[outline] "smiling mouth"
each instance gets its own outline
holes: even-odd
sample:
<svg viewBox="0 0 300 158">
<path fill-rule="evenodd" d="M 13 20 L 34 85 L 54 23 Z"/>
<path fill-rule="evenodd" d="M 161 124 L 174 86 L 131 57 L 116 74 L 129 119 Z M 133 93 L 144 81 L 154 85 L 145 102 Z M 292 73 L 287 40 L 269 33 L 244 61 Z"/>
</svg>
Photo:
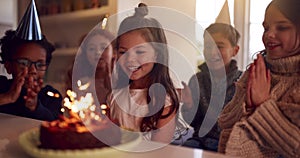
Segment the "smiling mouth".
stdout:
<svg viewBox="0 0 300 158">
<path fill-rule="evenodd" d="M 269 43 L 268 42 L 267 47 L 269 50 L 272 50 L 279 46 L 279 44 Z"/>
<path fill-rule="evenodd" d="M 128 69 L 133 72 L 136 71 L 142 67 L 140 66 L 128 66 Z"/>
</svg>

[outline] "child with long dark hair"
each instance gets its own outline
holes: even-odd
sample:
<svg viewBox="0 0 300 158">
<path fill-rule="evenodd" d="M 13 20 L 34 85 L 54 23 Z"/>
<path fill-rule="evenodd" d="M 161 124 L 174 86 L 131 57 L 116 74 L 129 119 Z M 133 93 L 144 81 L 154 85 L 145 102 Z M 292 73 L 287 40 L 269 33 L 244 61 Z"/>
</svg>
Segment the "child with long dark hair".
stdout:
<svg viewBox="0 0 300 158">
<path fill-rule="evenodd" d="M 114 42 L 115 38 L 113 34 L 107 30 L 101 29 L 98 27 L 96 27 L 86 35 L 80 46 L 78 54 L 72 66 L 69 70 L 66 82 L 66 90 L 70 89 L 75 92 L 79 95 L 85 95 L 86 92 L 90 92 L 92 93 L 97 104 L 106 104 L 106 100 L 107 96 L 111 91 L 111 75 L 114 63 L 115 58 L 114 47 Z M 83 91 L 79 90 L 77 84 L 80 79 L 82 85 L 87 84 L 91 85 Z"/>
<path fill-rule="evenodd" d="M 131 130 L 144 132 L 144 138 L 147 140 L 159 141 L 168 143 L 172 141 L 177 120 L 177 113 L 179 106 L 179 102 L 176 90 L 170 78 L 168 66 L 168 56 L 167 41 L 161 24 L 155 19 L 145 17 L 148 13 L 148 9 L 146 5 L 142 3 L 135 10 L 135 14 L 124 19 L 120 25 L 118 32 L 117 43 L 117 63 L 115 68 L 117 75 L 116 80 L 114 77 L 112 94 L 109 99 L 110 114 L 112 119 L 117 120 L 121 127 Z"/>
<path fill-rule="evenodd" d="M 228 155 L 242 157 L 270 157 L 274 158 L 281 157 L 300 157 L 300 94 L 300 34 L 300 18 L 299 13 L 300 5 L 300 1 L 296 0 L 274 0 L 266 7 L 265 15 L 263 23 L 264 31 L 262 38 L 265 48 L 264 53 L 257 55 L 257 57 L 236 85 L 237 89 L 235 95 L 231 101 L 226 105 L 219 118 L 219 124 L 222 130 L 219 146 L 219 151 L 224 152 Z"/>
</svg>

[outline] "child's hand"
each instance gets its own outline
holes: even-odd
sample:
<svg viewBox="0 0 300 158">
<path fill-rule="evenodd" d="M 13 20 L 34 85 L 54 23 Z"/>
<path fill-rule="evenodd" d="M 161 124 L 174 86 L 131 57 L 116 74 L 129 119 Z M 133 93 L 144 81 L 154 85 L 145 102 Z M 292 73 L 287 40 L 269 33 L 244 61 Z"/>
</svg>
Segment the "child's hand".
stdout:
<svg viewBox="0 0 300 158">
<path fill-rule="evenodd" d="M 19 97 L 21 92 L 22 86 L 23 86 L 25 81 L 25 77 L 28 73 L 28 69 L 26 68 L 25 67 L 24 71 L 20 72 L 16 77 L 17 78 L 14 78 L 11 86 L 8 92 L 6 93 L 5 94 L 3 98 L 5 98 L 8 100 L 2 104 L 5 104 L 12 103 L 16 102 L 16 101 Z"/>
<path fill-rule="evenodd" d="M 266 69 L 265 63 L 261 54 L 259 54 L 253 64 L 251 64 L 249 75 L 249 77 L 247 87 L 247 95 L 246 102 L 248 107 L 256 107 L 258 106 L 268 99 L 269 99 L 270 95 L 271 81 L 270 70 Z"/>
<path fill-rule="evenodd" d="M 187 85 L 186 83 L 182 81 L 182 84 L 184 88 L 182 89 L 180 97 L 181 97 L 180 99 L 182 103 L 183 101 L 185 107 L 189 109 L 192 108 L 193 104 L 192 94 L 191 89 Z"/>
<path fill-rule="evenodd" d="M 37 105 L 38 98 L 38 94 L 41 89 L 43 84 L 43 80 L 41 79 L 37 80 L 39 81 L 33 80 L 35 79 L 31 76 L 29 76 L 28 81 L 27 95 L 25 97 L 24 95 L 25 102 L 25 106 L 31 110 L 32 111 L 36 109 Z"/>
</svg>

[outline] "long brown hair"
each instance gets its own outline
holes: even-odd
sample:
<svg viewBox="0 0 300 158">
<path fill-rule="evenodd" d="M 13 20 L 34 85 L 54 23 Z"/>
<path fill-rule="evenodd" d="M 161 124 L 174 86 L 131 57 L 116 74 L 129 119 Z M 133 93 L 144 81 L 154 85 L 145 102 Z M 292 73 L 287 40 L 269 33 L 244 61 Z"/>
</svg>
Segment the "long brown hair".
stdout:
<svg viewBox="0 0 300 158">
<path fill-rule="evenodd" d="M 166 115 L 162 115 L 164 107 L 159 106 L 165 104 L 166 95 L 162 95 L 160 88 L 153 86 L 154 88 L 150 91 L 148 91 L 148 96 L 147 100 L 149 104 L 149 113 L 151 114 L 157 112 L 151 116 L 148 116 L 143 118 L 140 128 L 141 131 L 149 131 L 153 129 L 157 129 L 157 123 L 159 119 L 165 118 L 169 116 L 173 113 L 178 111 L 179 107 L 179 100 L 174 86 L 169 74 L 168 61 L 169 51 L 168 53 L 167 42 L 166 37 L 161 25 L 156 19 L 152 18 L 144 18 L 148 13 L 148 9 L 146 5 L 142 3 L 140 3 L 138 8 L 135 8 L 135 15 L 125 18 L 121 23 L 118 32 L 116 43 L 117 50 L 119 48 L 120 36 L 129 32 L 134 31 L 138 31 L 144 38 L 148 42 L 152 45 L 155 50 L 157 54 L 157 60 L 152 70 L 149 75 L 149 82 L 145 83 L 149 90 L 151 85 L 158 83 L 165 87 L 166 94 L 170 96 L 172 105 L 170 111 Z M 123 78 L 129 78 L 125 74 L 121 68 L 118 68 L 118 81 L 127 81 Z M 121 88 L 127 86 L 128 82 L 127 83 L 117 82 L 116 87 L 113 88 Z M 116 66 L 119 67 L 118 63 Z M 131 82 L 129 79 L 129 84 Z"/>
<path fill-rule="evenodd" d="M 91 78 L 94 76 L 96 77 L 94 73 L 98 72 L 97 71 L 97 65 L 90 63 L 87 58 L 88 54 L 87 53 L 87 46 L 90 41 L 93 37 L 98 35 L 102 36 L 111 42 L 107 47 L 111 45 L 114 49 L 115 45 L 115 37 L 112 33 L 107 30 L 103 30 L 103 29 L 96 27 L 98 28 L 95 28 L 87 34 L 83 35 L 82 39 L 80 41 L 80 46 L 79 48 L 80 50 L 76 58 L 74 59 L 73 64 L 69 69 L 67 73 L 66 80 L 65 88 L 66 90 L 71 89 L 74 91 L 76 90 L 72 89 L 72 85 L 84 77 Z M 111 80 L 110 75 L 107 75 L 103 78 L 105 82 L 105 88 L 110 89 L 111 89 Z M 112 60 L 109 71 L 106 73 L 112 73 L 110 72 L 113 67 L 113 62 Z M 74 74 L 73 73 L 73 69 L 78 71 Z M 95 89 L 97 90 L 95 91 L 101 91 L 99 90 Z"/>
<path fill-rule="evenodd" d="M 288 19 L 296 26 L 296 37 L 299 38 L 300 28 L 300 13 L 299 15 L 300 1 L 298 0 L 272 0 L 266 8 L 265 13 L 269 9 L 271 5 L 273 5 Z M 297 39 L 295 42 L 294 51 L 300 51 L 300 46 L 299 42 L 297 45 Z"/>
</svg>

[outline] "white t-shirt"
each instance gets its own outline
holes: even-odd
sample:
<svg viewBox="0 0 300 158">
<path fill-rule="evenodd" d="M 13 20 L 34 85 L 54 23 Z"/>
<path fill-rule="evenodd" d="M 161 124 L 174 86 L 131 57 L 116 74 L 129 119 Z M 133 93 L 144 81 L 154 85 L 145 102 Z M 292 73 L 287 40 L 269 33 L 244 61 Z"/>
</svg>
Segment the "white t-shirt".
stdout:
<svg viewBox="0 0 300 158">
<path fill-rule="evenodd" d="M 183 84 L 182 86 L 181 81 L 180 78 L 176 75 L 178 74 L 176 74 L 171 71 L 169 71 L 170 77 L 172 81 L 175 88 L 176 89 L 183 89 Z"/>
<path fill-rule="evenodd" d="M 117 121 L 123 129 L 124 128 L 129 129 L 136 132 L 140 131 L 140 127 L 143 117 L 145 117 L 153 114 L 149 114 L 149 111 L 147 103 L 147 89 L 129 89 L 129 87 L 128 87 L 117 90 L 112 90 L 112 95 L 108 97 L 108 101 L 110 108 L 110 114 L 111 118 Z M 167 107 L 172 106 L 171 101 L 169 95 L 166 96 L 165 104 L 161 106 Z M 144 139 L 146 140 L 150 140 L 151 138 L 151 134 L 149 133 L 144 133 Z"/>
</svg>

